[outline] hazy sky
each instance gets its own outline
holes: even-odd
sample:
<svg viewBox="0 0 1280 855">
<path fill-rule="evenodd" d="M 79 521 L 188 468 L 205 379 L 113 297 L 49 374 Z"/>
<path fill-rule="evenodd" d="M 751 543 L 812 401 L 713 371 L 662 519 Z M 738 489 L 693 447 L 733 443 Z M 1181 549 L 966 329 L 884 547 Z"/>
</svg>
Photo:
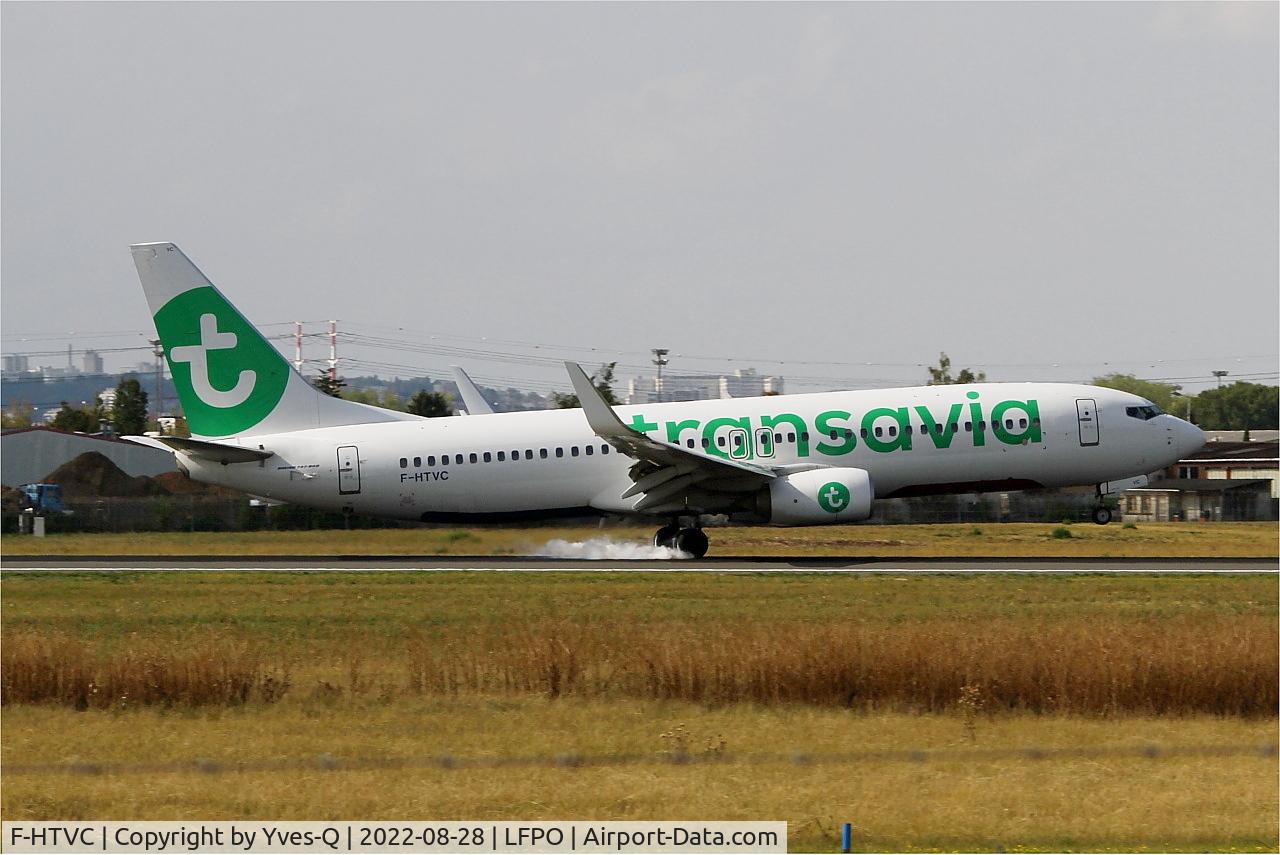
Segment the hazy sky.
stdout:
<svg viewBox="0 0 1280 855">
<path fill-rule="evenodd" d="M 175 240 L 253 321 L 339 320 L 343 331 L 388 339 L 389 349 L 344 341 L 345 373 L 437 373 L 458 357 L 486 382 L 567 387 L 556 357 L 643 363 L 651 346 L 672 349 L 671 372 L 754 366 L 798 379 L 788 389 L 918 382 L 940 349 L 998 379 L 1081 379 L 1114 368 L 1153 378 L 1277 372 L 1280 259 L 1277 3 L 642 5 L 7 3 L 0 5 L 3 351 L 59 350 L 74 330 L 78 346 L 129 347 L 153 330 L 126 245 Z M 107 364 L 135 363 L 143 353 L 118 353 Z"/>
</svg>

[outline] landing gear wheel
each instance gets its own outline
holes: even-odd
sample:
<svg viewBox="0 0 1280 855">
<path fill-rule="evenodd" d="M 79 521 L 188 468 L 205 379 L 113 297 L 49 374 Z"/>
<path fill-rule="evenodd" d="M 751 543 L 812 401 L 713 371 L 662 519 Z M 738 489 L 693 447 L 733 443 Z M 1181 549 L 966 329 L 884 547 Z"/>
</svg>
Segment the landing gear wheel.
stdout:
<svg viewBox="0 0 1280 855">
<path fill-rule="evenodd" d="M 699 528 L 685 528 L 680 530 L 676 538 L 676 548 L 696 558 L 701 558 L 705 556 L 709 547 L 709 540 L 703 531 Z"/>
<path fill-rule="evenodd" d="M 681 530 L 677 524 L 673 523 L 662 527 L 655 534 L 653 543 L 657 547 L 676 548 L 676 543 L 677 537 Z"/>
<path fill-rule="evenodd" d="M 1106 507 L 1095 507 L 1092 513 L 1092 519 L 1095 524 L 1102 525 L 1106 525 L 1111 522 L 1113 515 L 1111 509 Z"/>
</svg>

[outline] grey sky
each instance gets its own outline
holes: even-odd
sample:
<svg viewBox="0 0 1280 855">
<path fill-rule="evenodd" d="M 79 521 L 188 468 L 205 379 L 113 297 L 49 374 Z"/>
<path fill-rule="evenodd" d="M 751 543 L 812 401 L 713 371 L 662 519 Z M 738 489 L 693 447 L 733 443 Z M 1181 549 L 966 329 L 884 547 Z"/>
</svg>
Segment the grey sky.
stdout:
<svg viewBox="0 0 1280 855">
<path fill-rule="evenodd" d="M 126 245 L 143 240 L 175 240 L 255 322 L 338 319 L 347 330 L 429 342 L 428 333 L 462 336 L 449 344 L 513 354 L 508 360 L 463 359 L 479 378 L 568 386 L 562 371 L 528 356 L 643 362 L 648 347 L 672 348 L 672 371 L 722 369 L 731 362 L 682 359 L 681 354 L 743 358 L 735 364 L 836 385 L 919 382 L 940 349 L 998 379 L 1081 379 L 1113 367 L 1151 377 L 1206 375 L 1210 369 L 1276 374 L 1280 264 L 1277 4 L 710 5 L 36 4 L 2 4 L 3 350 L 65 349 L 68 330 L 83 344 L 124 347 L 141 337 L 84 338 L 84 332 L 152 330 Z M 452 360 L 438 353 L 347 348 L 364 359 L 437 372 Z M 539 350 L 471 341 L 482 336 L 562 345 Z M 877 365 L 803 365 L 806 360 Z"/>
</svg>

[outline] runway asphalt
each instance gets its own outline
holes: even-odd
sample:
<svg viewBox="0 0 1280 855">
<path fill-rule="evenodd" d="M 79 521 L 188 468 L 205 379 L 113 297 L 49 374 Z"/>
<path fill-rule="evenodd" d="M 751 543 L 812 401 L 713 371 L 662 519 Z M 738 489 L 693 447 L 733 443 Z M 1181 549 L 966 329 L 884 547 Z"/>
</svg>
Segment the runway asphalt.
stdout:
<svg viewBox="0 0 1280 855">
<path fill-rule="evenodd" d="M 308 556 L 190 556 L 178 557 L 96 556 L 53 556 L 0 558 L 0 573 L 43 572 L 53 573 L 206 571 L 213 572 L 418 572 L 719 572 L 723 573 L 792 571 L 807 572 L 883 573 L 1278 573 L 1277 559 L 1149 558 L 942 558 L 813 557 L 807 558 L 710 557 L 702 559 L 578 560 L 559 558 L 503 556 L 392 557 L 384 556 L 350 556 L 335 558 Z"/>
</svg>

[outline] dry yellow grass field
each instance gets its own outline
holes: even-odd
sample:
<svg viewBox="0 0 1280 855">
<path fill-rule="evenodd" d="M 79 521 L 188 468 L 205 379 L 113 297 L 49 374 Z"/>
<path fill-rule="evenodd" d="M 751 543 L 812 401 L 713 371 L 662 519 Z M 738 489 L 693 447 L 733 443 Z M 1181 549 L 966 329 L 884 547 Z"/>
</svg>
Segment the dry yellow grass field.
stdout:
<svg viewBox="0 0 1280 855">
<path fill-rule="evenodd" d="M 691 754 L 824 751 L 1262 745 L 1276 742 L 1278 596 L 1274 575 L 850 575 L 794 574 L 192 573 L 48 574 L 6 572 L 0 579 L 4 684 L 0 752 L 6 772 L 0 807 L 5 819 L 374 818 L 784 819 L 790 823 L 793 850 L 833 850 L 839 822 L 854 822 L 858 848 L 870 850 L 1275 850 L 1278 763 L 1274 755 L 949 760 L 828 765 L 637 765 L 601 768 L 429 769 L 72 775 L 20 772 L 23 764 L 266 760 L 632 753 L 661 758 L 679 740 Z"/>
<path fill-rule="evenodd" d="M 1142 523 L 1133 528 L 1076 523 L 1066 527 L 1071 537 L 1053 537 L 1060 524 L 862 525 L 807 528 L 735 527 L 708 529 L 712 542 L 711 556 L 782 556 L 805 557 L 837 556 L 932 557 L 936 556 L 1085 557 L 1273 557 L 1280 555 L 1280 527 L 1275 523 L 1224 523 L 1206 524 Z M 534 555 L 554 538 L 574 542 L 604 535 L 623 542 L 650 542 L 652 528 L 631 526 L 443 529 L 438 528 L 219 533 L 58 534 L 43 538 L 9 536 L 4 539 L 3 555 L 358 555 Z"/>
<path fill-rule="evenodd" d="M 641 765 L 578 769 L 326 771 L 96 775 L 7 774 L 2 803 L 5 820 L 102 818 L 453 819 L 779 819 L 788 821 L 793 851 L 835 851 L 839 822 L 852 822 L 859 850 L 1062 851 L 1275 851 L 1278 762 L 1274 756 L 1221 758 L 1115 758 L 866 763 L 840 766 Z M 685 703 L 477 697 L 466 699 L 403 699 L 389 704 L 312 698 L 273 705 L 181 713 L 146 709 L 86 713 L 32 706 L 4 709 L 3 758 L 6 766 L 32 762 L 209 760 L 224 761 L 319 757 L 522 756 L 571 752 L 662 754 L 672 747 L 663 734 L 683 727 L 691 753 L 722 744 L 729 753 L 919 748 L 946 749 L 1014 747 L 1267 744 L 1275 741 L 1275 721 L 1196 717 L 1099 719 L 1022 715 L 978 716 L 971 738 L 960 716 L 869 714 L 796 705 L 707 707 Z"/>
</svg>

